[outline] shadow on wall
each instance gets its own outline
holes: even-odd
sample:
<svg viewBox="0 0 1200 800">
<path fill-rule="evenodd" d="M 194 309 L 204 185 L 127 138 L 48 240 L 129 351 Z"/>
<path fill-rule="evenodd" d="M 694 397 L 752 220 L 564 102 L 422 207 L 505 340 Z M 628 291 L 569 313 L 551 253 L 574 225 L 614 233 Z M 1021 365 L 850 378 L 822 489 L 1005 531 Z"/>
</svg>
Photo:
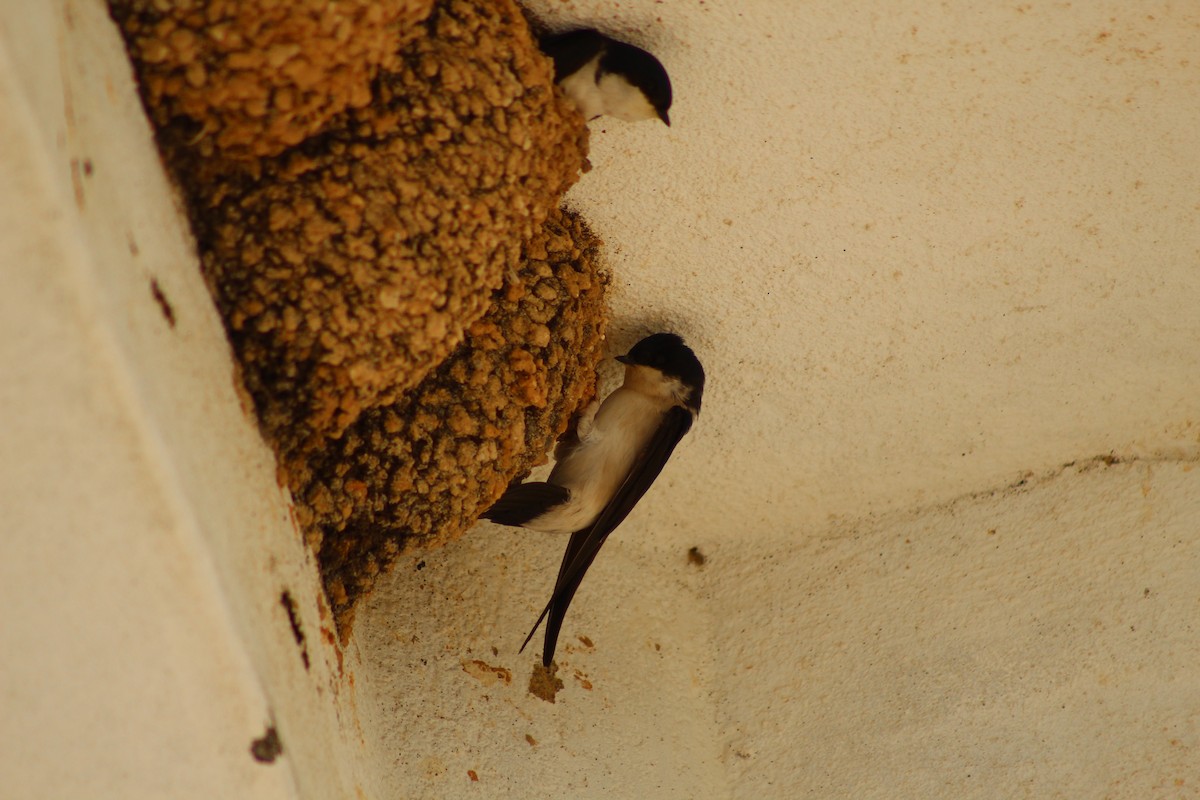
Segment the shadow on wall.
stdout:
<svg viewBox="0 0 1200 800">
<path fill-rule="evenodd" d="M 405 546 L 446 542 L 464 532 L 505 487 L 535 465 L 593 395 L 606 324 L 605 277 L 599 270 L 598 242 L 579 218 L 558 209 L 563 194 L 587 165 L 585 122 L 553 86 L 551 63 L 538 51 L 525 18 L 512 0 L 360 0 L 335 4 L 309 0 L 283 6 L 263 0 L 167 9 L 146 0 L 110 0 L 110 10 L 124 34 L 165 160 L 186 201 L 208 283 L 223 319 L 264 436 L 274 447 L 306 538 L 318 559 L 342 642 L 348 638 L 356 604 Z"/>
</svg>

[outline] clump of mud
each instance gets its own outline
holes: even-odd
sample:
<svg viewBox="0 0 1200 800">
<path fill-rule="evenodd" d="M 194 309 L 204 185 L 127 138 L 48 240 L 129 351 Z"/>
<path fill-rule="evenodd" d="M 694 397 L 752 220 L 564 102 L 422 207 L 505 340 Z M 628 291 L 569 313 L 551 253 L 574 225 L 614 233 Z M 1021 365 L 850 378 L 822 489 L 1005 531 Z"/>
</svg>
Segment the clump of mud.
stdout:
<svg viewBox="0 0 1200 800">
<path fill-rule="evenodd" d="M 335 443 L 309 462 L 312 472 L 302 476 L 304 507 L 315 516 L 306 527 L 322 538 L 314 542 L 335 614 L 345 628 L 357 597 L 369 589 L 374 576 L 408 544 L 441 545 L 459 535 L 514 479 L 540 462 L 580 409 L 595 395 L 595 367 L 603 352 L 606 282 L 598 266 L 598 243 L 578 217 L 557 211 L 528 245 L 522 263 L 497 294 L 488 312 L 468 329 L 466 341 L 419 386 L 396 403 L 366 411 Z"/>
<path fill-rule="evenodd" d="M 420 24 L 430 13 L 434 0 L 287 0 L 110 0 L 111 11 L 122 27 L 131 57 L 135 62 L 147 111 L 158 129 L 181 128 L 201 156 L 249 162 L 276 155 L 324 130 L 334 116 L 349 108 L 363 108 L 372 102 L 371 83 L 381 71 L 394 71 L 400 64 L 400 47 L 425 32 Z"/>
</svg>

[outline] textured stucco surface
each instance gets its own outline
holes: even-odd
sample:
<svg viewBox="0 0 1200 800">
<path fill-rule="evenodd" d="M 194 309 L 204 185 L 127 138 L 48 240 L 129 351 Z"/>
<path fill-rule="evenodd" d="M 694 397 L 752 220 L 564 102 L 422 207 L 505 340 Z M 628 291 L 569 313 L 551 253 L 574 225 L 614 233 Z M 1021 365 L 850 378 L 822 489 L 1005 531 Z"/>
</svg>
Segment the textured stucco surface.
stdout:
<svg viewBox="0 0 1200 800">
<path fill-rule="evenodd" d="M 489 527 L 430 554 L 384 581 L 360 615 L 356 630 L 364 664 L 359 683 L 380 701 L 363 710 L 363 727 L 385 780 L 402 797 L 528 797 L 532 785 L 549 797 L 824 798 L 1196 797 L 1200 746 L 1200 645 L 1197 599 L 1200 595 L 1200 465 L 1155 460 L 1111 465 L 1095 459 L 939 507 L 829 527 L 786 542 L 727 538 L 702 548 L 705 565 L 690 564 L 685 548 L 655 554 L 627 533 L 613 538 L 590 572 L 568 616 L 557 661 L 564 686 L 552 706 L 526 691 L 537 655 L 515 653 L 556 572 L 561 547 L 553 540 Z"/>
<path fill-rule="evenodd" d="M 1200 616 L 1200 464 L 1150 460 L 1110 465 L 1099 458 L 1031 477 L 1022 484 L 916 513 L 900 513 L 757 550 L 723 542 L 711 550 L 705 600 L 714 608 L 713 649 L 723 745 L 734 797 L 890 798 L 1003 798 L 1020 797 L 1193 798 L 1200 792 Z M 745 586 L 770 586 L 770 595 L 742 591 Z"/>
<path fill-rule="evenodd" d="M 1198 441 L 1200 265 L 1197 19 L 1186 5 L 898 6 L 877 14 L 834 4 L 540 2 L 538 10 L 617 31 L 659 52 L 677 87 L 672 128 L 592 123 L 592 169 L 569 196 L 603 238 L 614 273 L 615 353 L 647 328 L 674 327 L 693 342 L 711 377 L 703 415 L 656 485 L 597 559 L 566 620 L 555 705 L 525 691 L 537 652 L 515 653 L 554 581 L 563 541 L 484 525 L 443 549 L 404 559 L 360 614 L 349 651 L 333 650 L 315 573 L 274 480 L 273 464 L 232 390 L 232 361 L 164 181 L 116 39 L 97 3 L 16 4 L 0 3 L 1 264 L 13 288 L 0 297 L 3 439 L 0 479 L 10 532 L 2 538 L 0 771 L 14 795 L 317 797 L 1017 797 L 1194 798 L 1200 782 Z M 281 760 L 261 766 L 247 752 L 273 715 L 285 748 Z M 279 593 L 290 589 L 311 662 L 306 671 Z M 149 284 L 153 277 L 175 313 L 173 329 Z"/>
</svg>

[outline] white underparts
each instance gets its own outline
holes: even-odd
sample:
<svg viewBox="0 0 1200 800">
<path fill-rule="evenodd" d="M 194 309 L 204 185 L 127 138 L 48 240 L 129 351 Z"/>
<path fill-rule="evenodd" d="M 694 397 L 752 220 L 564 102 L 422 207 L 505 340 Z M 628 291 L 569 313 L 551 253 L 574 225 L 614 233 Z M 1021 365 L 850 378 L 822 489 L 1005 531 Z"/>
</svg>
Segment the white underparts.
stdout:
<svg viewBox="0 0 1200 800">
<path fill-rule="evenodd" d="M 626 379 L 623 386 L 609 395 L 601 406 L 590 429 L 575 450 L 557 464 L 549 477 L 550 482 L 568 489 L 571 493 L 568 501 L 525 523 L 524 527 L 547 532 L 573 532 L 592 524 L 629 473 L 644 443 L 652 437 L 667 410 L 678 403 L 682 385 L 677 379 L 664 377 L 659 371 L 633 365 L 626 368 Z"/>
<path fill-rule="evenodd" d="M 601 56 L 598 56 L 559 83 L 564 91 L 579 109 L 586 119 L 607 115 L 631 122 L 657 118 L 657 113 L 642 91 L 628 82 L 624 77 L 613 73 L 604 74 L 597 82 L 596 75 Z"/>
</svg>

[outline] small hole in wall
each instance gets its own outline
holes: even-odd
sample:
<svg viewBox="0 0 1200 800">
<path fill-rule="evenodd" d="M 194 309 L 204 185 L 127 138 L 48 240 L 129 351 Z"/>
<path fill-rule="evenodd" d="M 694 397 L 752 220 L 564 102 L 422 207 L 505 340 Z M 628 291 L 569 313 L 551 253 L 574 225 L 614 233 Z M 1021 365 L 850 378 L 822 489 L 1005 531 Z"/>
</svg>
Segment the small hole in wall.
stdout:
<svg viewBox="0 0 1200 800">
<path fill-rule="evenodd" d="M 303 630 L 301 626 L 295 601 L 286 589 L 281 593 L 280 602 L 287 615 L 294 639 L 300 650 L 302 662 L 307 671 L 310 666 L 310 661 Z"/>
<path fill-rule="evenodd" d="M 151 279 L 150 286 L 152 295 L 159 307 L 165 319 L 170 327 L 174 328 L 176 323 L 176 319 L 174 310 L 161 288 L 156 279 Z"/>
</svg>

